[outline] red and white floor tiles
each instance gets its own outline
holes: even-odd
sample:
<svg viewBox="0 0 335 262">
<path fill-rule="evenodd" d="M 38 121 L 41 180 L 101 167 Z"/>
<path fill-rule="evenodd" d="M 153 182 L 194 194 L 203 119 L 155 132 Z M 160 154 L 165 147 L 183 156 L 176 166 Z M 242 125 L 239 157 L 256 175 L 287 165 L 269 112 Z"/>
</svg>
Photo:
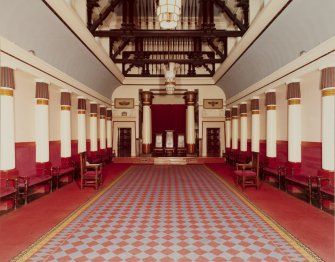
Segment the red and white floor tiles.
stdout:
<svg viewBox="0 0 335 262">
<path fill-rule="evenodd" d="M 203 165 L 163 166 L 142 165 L 132 167 L 112 185 L 103 191 L 60 224 L 31 247 L 15 259 L 19 260 L 40 261 L 195 261 L 303 261 L 313 259 L 318 259 L 311 251 L 292 237 L 267 217 L 230 186 Z"/>
</svg>

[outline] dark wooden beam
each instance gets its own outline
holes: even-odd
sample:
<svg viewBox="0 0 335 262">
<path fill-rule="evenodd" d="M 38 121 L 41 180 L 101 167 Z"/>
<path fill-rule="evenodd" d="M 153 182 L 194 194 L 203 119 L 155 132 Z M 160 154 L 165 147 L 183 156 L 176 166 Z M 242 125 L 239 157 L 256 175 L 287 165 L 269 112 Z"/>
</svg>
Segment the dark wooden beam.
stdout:
<svg viewBox="0 0 335 262">
<path fill-rule="evenodd" d="M 222 53 L 218 48 L 213 42 L 212 40 L 208 39 L 207 41 L 210 46 L 216 53 L 217 54 L 219 55 L 221 59 L 225 59 L 226 58 L 226 54 Z"/>
<path fill-rule="evenodd" d="M 108 16 L 113 10 L 114 12 L 115 7 L 122 1 L 120 0 L 114 0 L 116 1 L 112 1 L 108 7 L 101 13 L 99 14 L 99 18 L 95 21 L 93 23 L 89 28 L 89 29 L 91 32 L 96 30 L 98 26 L 102 24 L 103 22 Z"/>
<path fill-rule="evenodd" d="M 132 30 L 112 29 L 110 30 L 101 30 L 92 32 L 93 36 L 98 37 L 148 37 L 146 38 L 153 37 L 199 37 L 203 38 L 218 37 L 220 38 L 225 37 L 242 37 L 244 32 L 239 31 L 221 30 L 214 30 L 210 32 L 202 30 L 138 30 L 136 29 Z"/>
<path fill-rule="evenodd" d="M 247 28 L 243 23 L 243 22 L 239 20 L 233 12 L 226 6 L 225 1 L 219 0 L 214 0 L 217 5 L 222 9 L 222 11 L 226 13 L 227 15 L 239 29 L 243 32 L 244 32 L 248 29 Z"/>
</svg>

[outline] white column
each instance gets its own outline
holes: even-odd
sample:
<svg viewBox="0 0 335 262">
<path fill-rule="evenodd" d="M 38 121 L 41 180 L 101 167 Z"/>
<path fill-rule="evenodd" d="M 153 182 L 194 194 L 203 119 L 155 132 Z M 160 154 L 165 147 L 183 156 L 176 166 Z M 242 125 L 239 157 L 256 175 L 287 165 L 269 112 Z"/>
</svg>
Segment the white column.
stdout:
<svg viewBox="0 0 335 262">
<path fill-rule="evenodd" d="M 248 128 L 247 123 L 247 104 L 246 102 L 242 102 L 240 106 L 240 124 L 241 122 L 240 131 L 240 151 L 242 152 L 246 152 L 247 150 L 247 137 L 248 133 L 247 128 Z"/>
<path fill-rule="evenodd" d="M 100 106 L 100 118 L 99 122 L 100 126 L 100 149 L 106 149 L 106 107 L 104 106 Z"/>
<path fill-rule="evenodd" d="M 196 145 L 195 136 L 195 108 L 196 96 L 196 92 L 192 91 L 188 91 L 186 92 L 185 93 L 185 100 L 187 108 L 186 111 L 186 139 L 187 153 L 190 154 L 194 154 L 195 152 L 195 143 Z"/>
<path fill-rule="evenodd" d="M 151 131 L 151 113 L 150 106 L 148 105 L 144 105 L 143 108 L 143 119 L 142 136 L 142 143 L 145 144 L 151 144 L 151 137 L 150 139 Z"/>
<path fill-rule="evenodd" d="M 187 108 L 187 140 L 187 144 L 195 144 L 195 116 L 194 105 L 188 105 Z"/>
<path fill-rule="evenodd" d="M 86 152 L 86 100 L 82 97 L 78 97 L 78 108 L 77 117 L 78 129 L 77 127 L 78 135 L 78 153 Z"/>
<path fill-rule="evenodd" d="M 333 171 L 335 170 L 335 140 L 334 142 L 335 134 L 335 105 L 335 67 L 328 67 L 323 69 L 322 70 L 321 80 L 322 98 L 322 170 Z"/>
<path fill-rule="evenodd" d="M 61 157 L 63 158 L 70 157 L 71 155 L 71 93 L 67 90 L 61 90 L 61 119 L 60 123 L 61 135 Z"/>
<path fill-rule="evenodd" d="M 230 109 L 226 109 L 226 113 L 225 130 L 226 134 L 225 132 L 225 137 L 226 143 L 225 141 L 226 147 L 227 148 L 231 149 L 231 114 Z"/>
<path fill-rule="evenodd" d="M 288 109 L 288 161 L 291 162 L 295 163 L 297 162 L 301 162 L 301 110 L 300 99 L 293 98 L 295 99 L 289 99 L 288 104 L 289 104 Z"/>
<path fill-rule="evenodd" d="M 35 132 L 36 154 L 36 163 L 44 163 L 49 162 L 49 108 L 48 104 L 49 100 L 48 85 L 47 83 L 40 81 L 36 81 L 36 90 L 35 121 Z"/>
<path fill-rule="evenodd" d="M 111 108 L 107 108 L 107 136 L 106 134 L 107 138 L 107 148 L 112 148 L 112 110 Z"/>
<path fill-rule="evenodd" d="M 142 136 L 142 152 L 145 154 L 149 154 L 151 153 L 152 139 L 152 130 L 151 107 L 153 96 L 152 92 L 148 91 L 143 91 L 141 95 L 142 103 L 143 107 L 143 111 Z"/>
<path fill-rule="evenodd" d="M 300 83 L 298 82 L 288 83 L 288 96 L 287 94 L 288 100 L 288 161 L 292 163 L 301 163 L 301 112 L 300 89 Z"/>
<path fill-rule="evenodd" d="M 6 67 L 1 67 L 0 78 L 0 133 L 0 170 L 10 170 L 15 168 L 15 140 L 14 133 L 15 135 L 14 124 L 14 90 L 15 86 L 14 81 L 14 69 Z"/>
<path fill-rule="evenodd" d="M 233 106 L 232 113 L 232 149 L 234 150 L 238 150 L 238 119 L 237 106 Z"/>
<path fill-rule="evenodd" d="M 251 144 L 252 148 L 251 149 L 252 152 L 259 152 L 260 131 L 260 119 L 259 102 L 259 98 L 254 96 L 251 102 L 252 124 Z"/>
<path fill-rule="evenodd" d="M 93 102 L 90 103 L 91 108 L 90 117 L 90 151 L 93 152 L 97 151 L 98 150 L 97 135 L 97 103 Z"/>
<path fill-rule="evenodd" d="M 269 90 L 266 94 L 266 111 L 267 109 L 266 116 L 266 156 L 271 158 L 275 158 L 277 155 L 277 149 L 276 145 L 277 135 L 277 123 L 276 106 L 276 102 L 275 91 L 273 90 Z"/>
</svg>

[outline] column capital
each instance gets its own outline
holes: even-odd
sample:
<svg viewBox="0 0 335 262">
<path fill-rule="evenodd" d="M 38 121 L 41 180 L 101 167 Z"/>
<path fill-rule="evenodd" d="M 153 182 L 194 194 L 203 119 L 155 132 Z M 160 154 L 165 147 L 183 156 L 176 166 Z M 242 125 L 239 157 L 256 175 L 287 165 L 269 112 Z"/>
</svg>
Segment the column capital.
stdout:
<svg viewBox="0 0 335 262">
<path fill-rule="evenodd" d="M 44 82 L 36 82 L 35 98 L 40 99 L 48 100 L 49 98 L 49 87 L 48 83 Z"/>
<path fill-rule="evenodd" d="M 253 97 L 251 101 L 251 108 L 252 114 L 253 114 L 259 113 L 259 97 Z"/>
<path fill-rule="evenodd" d="M 6 88 L 15 89 L 14 71 L 14 69 L 7 67 L 0 67 L 0 88 Z"/>
<path fill-rule="evenodd" d="M 143 91 L 141 92 L 141 96 L 142 104 L 144 105 L 148 105 L 150 106 L 152 104 L 153 94 L 151 91 Z"/>
<path fill-rule="evenodd" d="M 300 87 L 300 82 L 292 82 L 287 85 L 287 98 L 288 100 L 293 99 L 297 100 L 298 98 L 300 101 L 301 96 Z"/>
<path fill-rule="evenodd" d="M 335 67 L 328 67 L 321 70 L 321 79 L 320 86 L 321 90 L 331 88 L 335 88 Z"/>
<path fill-rule="evenodd" d="M 184 93 L 185 95 L 184 97 L 186 105 L 195 105 L 196 99 L 196 92 L 194 91 L 188 91 Z"/>
</svg>

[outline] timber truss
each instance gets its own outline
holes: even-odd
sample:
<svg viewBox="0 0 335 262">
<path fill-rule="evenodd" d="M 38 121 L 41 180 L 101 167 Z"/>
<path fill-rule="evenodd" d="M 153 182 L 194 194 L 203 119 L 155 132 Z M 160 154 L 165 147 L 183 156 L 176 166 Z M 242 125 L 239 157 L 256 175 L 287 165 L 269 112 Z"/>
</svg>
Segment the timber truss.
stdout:
<svg viewBox="0 0 335 262">
<path fill-rule="evenodd" d="M 157 2 L 153 0 L 111 0 L 107 1 L 97 0 L 87 0 L 87 26 L 94 37 L 109 38 L 109 55 L 113 62 L 119 65 L 125 77 L 139 76 L 150 77 L 164 76 L 164 67 L 171 62 L 177 63 L 176 77 L 188 76 L 195 76 L 204 77 L 213 76 L 217 67 L 226 59 L 228 51 L 228 38 L 235 38 L 242 37 L 249 27 L 249 0 L 182 0 L 182 14 L 177 29 L 171 30 L 160 29 L 156 16 L 156 8 Z M 214 23 L 221 20 L 225 20 L 230 30 L 220 25 Z"/>
</svg>

